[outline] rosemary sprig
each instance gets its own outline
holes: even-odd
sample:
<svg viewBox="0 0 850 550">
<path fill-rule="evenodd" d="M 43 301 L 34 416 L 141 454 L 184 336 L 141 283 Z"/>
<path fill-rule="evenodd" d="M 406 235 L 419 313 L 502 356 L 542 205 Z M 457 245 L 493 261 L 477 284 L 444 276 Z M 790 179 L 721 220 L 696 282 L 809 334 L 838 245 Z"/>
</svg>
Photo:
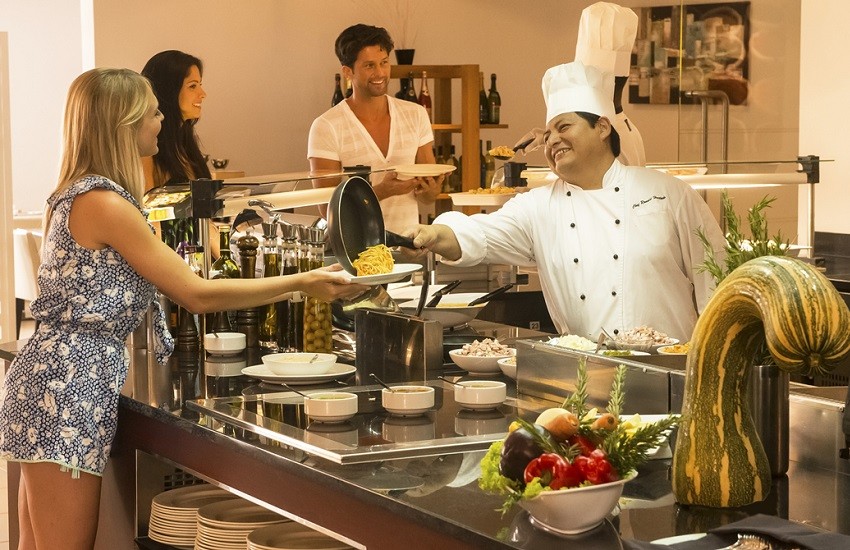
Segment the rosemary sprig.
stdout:
<svg viewBox="0 0 850 550">
<path fill-rule="evenodd" d="M 674 426 L 678 423 L 679 417 L 675 415 L 671 415 L 666 418 L 650 424 L 643 426 L 630 435 L 624 430 L 618 428 L 608 433 L 604 438 L 600 446 L 606 453 L 612 466 L 623 476 L 648 460 L 647 452 L 657 446 L 660 438 Z"/>
<path fill-rule="evenodd" d="M 576 389 L 574 393 L 563 401 L 561 407 L 572 412 L 581 418 L 585 410 L 587 399 L 587 386 L 588 378 L 586 361 L 586 357 L 581 357 L 578 362 L 576 380 Z"/>
<path fill-rule="evenodd" d="M 624 383 L 626 372 L 626 367 L 621 364 L 617 366 L 608 404 L 607 411 L 618 418 L 620 417 L 625 397 Z"/>
</svg>

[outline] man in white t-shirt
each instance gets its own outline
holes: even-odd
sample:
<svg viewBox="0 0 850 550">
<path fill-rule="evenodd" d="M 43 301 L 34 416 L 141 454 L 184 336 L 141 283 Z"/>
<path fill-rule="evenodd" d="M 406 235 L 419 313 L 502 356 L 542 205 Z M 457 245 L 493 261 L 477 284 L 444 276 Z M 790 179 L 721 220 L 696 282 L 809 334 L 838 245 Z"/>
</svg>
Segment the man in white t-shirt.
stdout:
<svg viewBox="0 0 850 550">
<path fill-rule="evenodd" d="M 433 134 L 427 113 L 421 105 L 387 96 L 390 73 L 389 55 L 394 43 L 384 28 L 358 24 L 344 30 L 336 40 L 335 49 L 342 66 L 341 73 L 352 82 L 352 95 L 314 120 L 310 130 L 308 142 L 308 157 L 312 171 L 325 170 L 340 171 L 346 166 L 367 165 L 374 171 L 404 164 L 434 163 Z M 436 178 L 427 177 L 399 180 L 395 171 L 372 173 L 371 182 L 382 208 L 386 229 L 398 233 L 404 233 L 419 224 L 419 203 L 432 204 L 441 190 L 443 176 Z M 313 181 L 316 188 L 338 185 L 338 177 Z"/>
</svg>

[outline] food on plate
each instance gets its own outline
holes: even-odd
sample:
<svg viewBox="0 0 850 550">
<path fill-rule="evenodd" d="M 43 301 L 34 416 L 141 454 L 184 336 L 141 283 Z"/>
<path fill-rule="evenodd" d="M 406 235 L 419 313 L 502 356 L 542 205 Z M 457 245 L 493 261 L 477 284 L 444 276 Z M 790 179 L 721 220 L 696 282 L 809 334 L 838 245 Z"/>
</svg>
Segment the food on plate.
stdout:
<svg viewBox="0 0 850 550">
<path fill-rule="evenodd" d="M 687 342 L 683 344 L 675 344 L 659 348 L 659 353 L 666 354 L 688 354 L 690 346 L 690 342 Z"/>
<path fill-rule="evenodd" d="M 631 345 L 647 344 L 656 345 L 669 345 L 676 344 L 677 340 L 671 338 L 666 334 L 647 326 L 640 326 L 621 333 L 616 336 L 616 343 L 620 344 Z"/>
<path fill-rule="evenodd" d="M 485 338 L 483 341 L 474 340 L 472 343 L 464 344 L 457 353 L 461 355 L 466 355 L 480 357 L 488 357 L 512 355 L 513 349 L 501 343 L 496 339 Z"/>
<path fill-rule="evenodd" d="M 357 276 L 379 275 L 392 272 L 394 265 L 394 261 L 390 249 L 381 243 L 370 247 L 359 253 L 358 258 L 351 262 L 357 271 Z"/>
<path fill-rule="evenodd" d="M 656 447 L 678 421 L 678 416 L 671 415 L 654 422 L 644 422 L 635 417 L 623 422 L 619 421 L 624 395 L 625 366 L 618 366 L 606 411 L 599 415 L 597 409 L 587 407 L 588 377 L 586 359 L 582 358 L 578 366 L 576 390 L 559 408 L 551 408 L 543 411 L 533 424 L 520 418 L 511 425 L 512 430 L 505 439 L 493 443 L 482 461 L 479 485 L 483 490 L 506 496 L 503 512 L 519 501 L 534 498 L 546 491 L 566 491 L 574 488 L 610 483 L 631 478 L 636 467 L 648 460 L 648 452 Z"/>
<path fill-rule="evenodd" d="M 488 151 L 490 155 L 496 157 L 511 158 L 516 154 L 510 146 L 501 145 L 491 149 Z"/>
<path fill-rule="evenodd" d="M 516 188 L 510 187 L 492 187 L 490 188 L 480 188 L 472 189 L 466 192 L 470 194 L 512 194 L 516 193 Z"/>
<path fill-rule="evenodd" d="M 571 334 L 552 338 L 547 342 L 551 345 L 586 351 L 592 351 L 596 349 L 597 344 L 590 340 L 581 336 Z"/>
<path fill-rule="evenodd" d="M 617 357 L 626 356 L 633 356 L 636 354 L 631 350 L 599 350 L 599 354 L 607 356 L 613 356 Z"/>
</svg>

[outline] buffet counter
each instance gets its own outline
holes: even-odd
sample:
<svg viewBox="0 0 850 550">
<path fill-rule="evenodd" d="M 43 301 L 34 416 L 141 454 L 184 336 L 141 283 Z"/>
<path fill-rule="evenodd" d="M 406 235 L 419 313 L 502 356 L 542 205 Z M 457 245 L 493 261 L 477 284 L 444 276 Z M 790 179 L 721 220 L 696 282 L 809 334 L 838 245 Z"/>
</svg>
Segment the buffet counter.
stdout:
<svg viewBox="0 0 850 550">
<path fill-rule="evenodd" d="M 669 478 L 670 458 L 651 460 L 625 488 L 620 511 L 594 530 L 571 538 L 550 534 L 531 524 L 528 514 L 517 505 L 503 516 L 497 511 L 503 498 L 485 493 L 477 487 L 478 465 L 484 450 L 442 453 L 437 449 L 412 457 L 341 465 L 283 444 L 259 430 L 249 430 L 202 413 L 198 399 L 228 398 L 247 401 L 262 393 L 286 391 L 243 376 L 238 369 L 210 368 L 209 361 L 173 363 L 169 366 L 171 399 L 152 405 L 138 393 L 120 398 L 119 430 L 105 479 L 98 548 L 132 549 L 136 538 L 141 548 L 168 548 L 146 539 L 151 497 L 185 478 L 201 478 L 359 548 L 552 548 L 601 549 L 622 548 L 622 539 L 652 540 L 668 536 L 700 532 L 759 513 L 786 518 L 824 530 L 850 534 L 850 476 L 809 460 L 793 448 L 807 443 L 794 433 L 814 428 L 792 424 L 792 459 L 788 475 L 776 478 L 768 500 L 745 508 L 720 510 L 682 507 L 674 503 Z M 17 540 L 16 493 L 18 470 L 14 463 L 9 464 L 10 544 L 13 548 Z M 0 345 L 0 359 L 11 360 L 23 342 Z M 477 320 L 472 327 L 483 332 L 497 332 L 503 327 Z M 511 327 L 510 334 L 526 342 L 540 336 Z M 792 417 L 797 403 L 812 406 L 804 392 L 792 396 Z M 631 364 L 630 370 L 657 372 L 664 366 Z M 532 390 L 529 403 L 547 406 Z M 441 374 L 457 376 L 463 374 L 447 366 Z M 481 440 L 490 440 L 499 435 L 482 430 Z M 516 397 L 516 387 L 508 377 L 493 376 L 509 383 Z M 321 387 L 340 387 L 335 381 Z"/>
</svg>

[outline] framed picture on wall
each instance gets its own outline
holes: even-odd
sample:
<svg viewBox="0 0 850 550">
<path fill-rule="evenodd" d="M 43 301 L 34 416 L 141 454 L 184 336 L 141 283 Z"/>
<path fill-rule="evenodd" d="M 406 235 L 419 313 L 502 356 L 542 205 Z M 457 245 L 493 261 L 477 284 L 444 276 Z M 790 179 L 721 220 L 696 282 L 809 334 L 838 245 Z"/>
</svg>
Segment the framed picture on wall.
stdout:
<svg viewBox="0 0 850 550">
<path fill-rule="evenodd" d="M 629 102 L 635 104 L 671 104 L 696 102 L 681 92 L 703 90 L 721 90 L 727 94 L 731 105 L 745 105 L 748 93 L 748 45 L 750 33 L 750 2 L 731 2 L 692 5 L 634 8 L 639 18 L 639 25 L 633 53 L 629 81 Z"/>
</svg>

